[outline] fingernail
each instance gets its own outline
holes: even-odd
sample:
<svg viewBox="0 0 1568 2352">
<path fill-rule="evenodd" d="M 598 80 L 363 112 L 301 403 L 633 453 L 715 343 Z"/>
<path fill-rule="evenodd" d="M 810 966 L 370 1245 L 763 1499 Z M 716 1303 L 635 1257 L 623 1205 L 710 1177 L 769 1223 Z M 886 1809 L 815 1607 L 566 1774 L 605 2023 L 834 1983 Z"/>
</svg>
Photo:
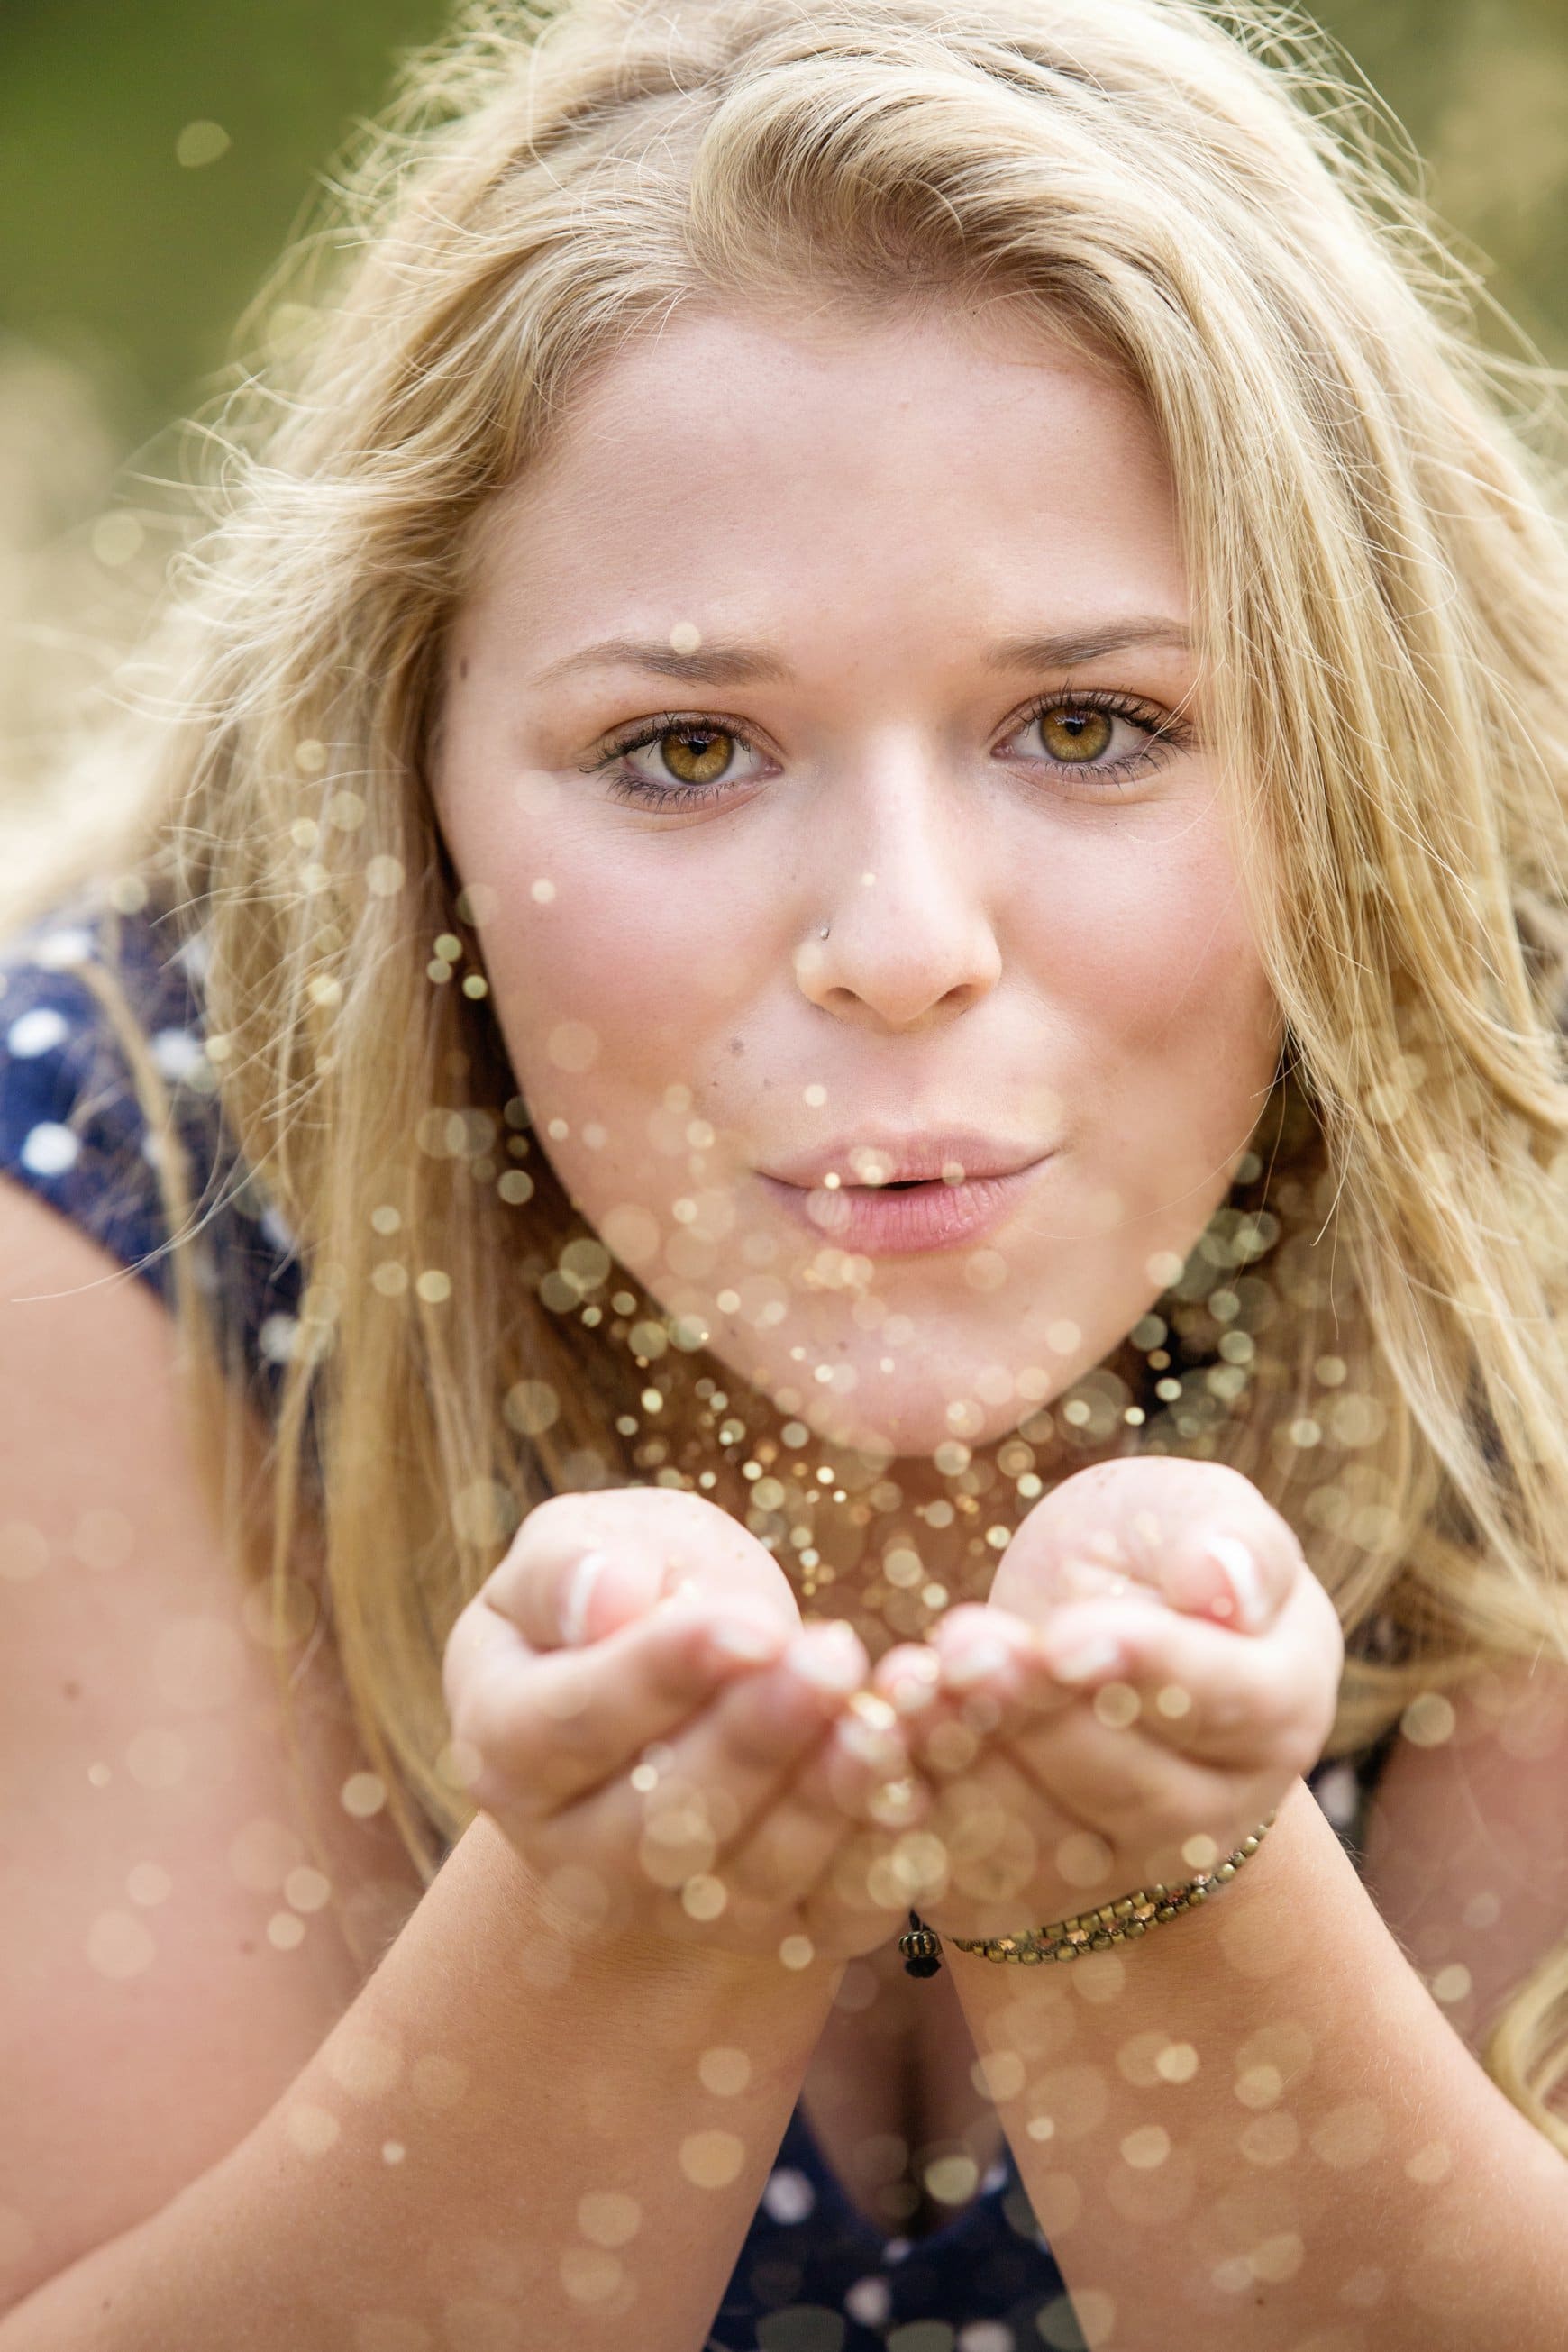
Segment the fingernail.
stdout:
<svg viewBox="0 0 1568 2352">
<path fill-rule="evenodd" d="M 708 1637 L 713 1647 L 725 1656 L 738 1661 L 761 1662 L 776 1657 L 784 1648 L 784 1637 L 778 1625 L 758 1618 L 736 1616 L 712 1620 L 707 1628 Z"/>
<path fill-rule="evenodd" d="M 1231 1593 L 1236 1622 L 1247 1633 L 1257 1633 L 1268 1620 L 1268 1607 L 1258 1563 L 1251 1549 L 1238 1538 L 1222 1534 L 1208 1538 L 1206 1549 L 1220 1569 Z"/>
<path fill-rule="evenodd" d="M 571 1571 L 562 1594 L 559 1605 L 559 1621 L 563 1639 L 567 1646 L 581 1646 L 584 1640 L 588 1610 L 594 1590 L 603 1570 L 608 1564 L 608 1555 L 602 1550 L 590 1550 L 579 1559 Z"/>
<path fill-rule="evenodd" d="M 1007 1645 L 996 1639 L 988 1637 L 976 1640 L 943 1661 L 943 1678 L 949 1687 L 963 1690 L 972 1688 L 1005 1668 L 1013 1655 Z"/>
<path fill-rule="evenodd" d="M 862 1648 L 851 1627 L 843 1621 L 834 1621 L 807 1628 L 793 1640 L 785 1654 L 786 1664 L 799 1676 L 821 1690 L 847 1693 L 858 1688 L 865 1676 L 866 1662 Z"/>
<path fill-rule="evenodd" d="M 1125 1593 L 1129 1587 L 1129 1580 L 1125 1574 L 1080 1557 L 1069 1559 L 1062 1563 L 1058 1577 L 1065 1593 L 1073 1597 L 1095 1597 Z"/>
<path fill-rule="evenodd" d="M 1096 1675 L 1119 1666 L 1124 1662 L 1121 1645 L 1109 1637 L 1095 1635 L 1087 1638 L 1060 1651 L 1047 1653 L 1047 1667 L 1057 1679 L 1071 1683 L 1088 1679 Z"/>
</svg>

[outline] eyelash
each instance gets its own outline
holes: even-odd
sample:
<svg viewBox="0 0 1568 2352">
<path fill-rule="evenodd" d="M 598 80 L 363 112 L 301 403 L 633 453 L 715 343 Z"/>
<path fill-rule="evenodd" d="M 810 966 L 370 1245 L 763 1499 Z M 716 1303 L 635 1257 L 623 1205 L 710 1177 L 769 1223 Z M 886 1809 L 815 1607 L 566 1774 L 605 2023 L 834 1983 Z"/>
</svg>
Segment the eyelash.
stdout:
<svg viewBox="0 0 1568 2352">
<path fill-rule="evenodd" d="M 614 796 L 630 804 L 668 808 L 689 805 L 719 797 L 735 787 L 721 782 L 707 784 L 683 783 L 673 778 L 668 785 L 652 783 L 635 771 L 616 765 L 631 752 L 658 743 L 667 734 L 684 730 L 710 729 L 751 751 L 758 748 L 737 728 L 709 714 L 673 711 L 656 714 L 614 740 L 587 766 L 586 772 L 608 774 Z M 1096 709 L 1142 729 L 1149 740 L 1145 748 L 1108 765 L 1046 761 L 1038 761 L 1058 776 L 1090 776 L 1121 783 L 1143 771 L 1162 749 L 1184 749 L 1191 741 L 1191 729 L 1172 716 L 1155 714 L 1151 706 L 1114 690 L 1088 688 L 1070 694 L 1059 692 L 1038 697 L 1025 709 L 1010 734 L 1021 732 L 1047 712 L 1060 709 Z"/>
</svg>

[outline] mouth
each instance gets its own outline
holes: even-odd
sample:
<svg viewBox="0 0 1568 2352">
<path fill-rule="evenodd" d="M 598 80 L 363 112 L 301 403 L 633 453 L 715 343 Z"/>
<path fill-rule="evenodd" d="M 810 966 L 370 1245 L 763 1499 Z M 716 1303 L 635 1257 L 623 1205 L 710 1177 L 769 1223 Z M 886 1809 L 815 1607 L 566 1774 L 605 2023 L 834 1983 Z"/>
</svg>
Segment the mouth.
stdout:
<svg viewBox="0 0 1568 2352">
<path fill-rule="evenodd" d="M 868 1255 L 900 1255 L 938 1251 L 977 1240 L 1004 1223 L 1054 1153 L 1046 1153 L 1000 1174 L 964 1176 L 957 1182 L 942 1177 L 891 1177 L 872 1184 L 803 1185 L 759 1172 L 757 1180 L 770 1199 L 795 1221 L 847 1250 Z"/>
</svg>

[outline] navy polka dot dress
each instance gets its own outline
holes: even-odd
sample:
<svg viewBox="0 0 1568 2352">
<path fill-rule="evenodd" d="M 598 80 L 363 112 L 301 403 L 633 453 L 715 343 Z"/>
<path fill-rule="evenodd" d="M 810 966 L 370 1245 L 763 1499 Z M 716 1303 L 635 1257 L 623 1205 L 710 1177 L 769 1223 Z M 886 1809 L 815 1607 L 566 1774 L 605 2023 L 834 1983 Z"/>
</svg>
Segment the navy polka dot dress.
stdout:
<svg viewBox="0 0 1568 2352">
<path fill-rule="evenodd" d="M 998 2163 L 947 2225 L 915 2240 L 889 2238 L 857 2208 L 818 2148 L 803 2109 L 791 2118 L 733 2275 L 711 2324 L 706 2352 L 1030 2352 L 1082 2346 L 1065 2283 L 1037 2225 L 1010 2156 Z M 86 972 L 110 951 L 105 908 L 89 891 L 0 943 L 0 1174 L 29 1189 L 89 1233 L 122 1265 L 170 1302 L 172 1237 L 165 1232 L 153 1166 L 163 1143 L 139 1113 L 121 1049 Z M 216 1074 L 203 1049 L 200 946 L 179 950 L 153 915 L 120 916 L 120 972 L 171 1099 L 170 1123 L 191 1150 L 198 1191 L 186 1236 L 198 1281 L 218 1286 L 237 1368 L 265 1403 L 291 1350 L 300 1280 L 292 1234 L 259 1196 L 225 1134 L 216 1104 Z M 1394 1734 L 1354 1759 L 1319 1766 L 1309 1779 L 1320 1804 L 1358 1865 L 1366 1804 Z"/>
</svg>

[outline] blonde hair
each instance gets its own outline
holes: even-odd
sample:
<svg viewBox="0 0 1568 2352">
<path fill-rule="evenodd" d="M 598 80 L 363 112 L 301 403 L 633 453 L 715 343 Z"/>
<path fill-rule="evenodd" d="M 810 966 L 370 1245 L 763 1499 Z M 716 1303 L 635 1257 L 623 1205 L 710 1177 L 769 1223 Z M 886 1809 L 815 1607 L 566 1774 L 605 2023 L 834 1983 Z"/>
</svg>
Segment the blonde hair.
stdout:
<svg viewBox="0 0 1568 2352">
<path fill-rule="evenodd" d="M 536 456 L 584 372 L 684 302 L 1009 303 L 1125 372 L 1150 403 L 1176 481 L 1213 722 L 1289 1046 L 1250 1162 L 1157 1310 L 1177 1364 L 1134 1434 L 1132 1342 L 1076 1387 L 1079 1415 L 1034 1413 L 1023 1434 L 1210 1454 L 1241 1467 L 1297 1528 L 1348 1633 L 1335 1754 L 1511 1660 L 1568 1659 L 1563 1076 L 1557 1025 L 1568 924 L 1568 569 L 1553 473 L 1520 409 L 1542 379 L 1482 354 L 1468 290 L 1321 53 L 1282 19 L 1149 0 L 586 0 L 555 13 L 480 5 L 409 69 L 332 214 L 268 293 L 276 349 L 218 421 L 220 511 L 175 580 L 168 708 L 127 836 L 153 898 L 205 937 L 222 1109 L 255 1177 L 298 1234 L 309 1283 L 275 1426 L 234 1539 L 288 1615 L 309 1528 L 359 1730 L 423 1874 L 471 1813 L 449 1756 L 438 1668 L 450 1622 L 542 1495 L 647 1472 L 616 1424 L 647 1378 L 582 1320 L 601 1292 L 642 1357 L 675 1381 L 707 1335 L 658 1311 L 574 1217 L 527 1129 L 489 1006 L 426 976 L 438 933 L 475 945 L 489 908 L 450 869 L 424 783 L 444 639 L 488 502 Z M 1568 2126 L 1546 2103 L 1568 2065 L 1568 1949 L 1550 1955 L 1510 2000 L 1484 2059 L 1501 2088 L 1562 2148 Z M 234 1483 L 230 1384 L 210 1383 L 197 1406 Z"/>
</svg>

